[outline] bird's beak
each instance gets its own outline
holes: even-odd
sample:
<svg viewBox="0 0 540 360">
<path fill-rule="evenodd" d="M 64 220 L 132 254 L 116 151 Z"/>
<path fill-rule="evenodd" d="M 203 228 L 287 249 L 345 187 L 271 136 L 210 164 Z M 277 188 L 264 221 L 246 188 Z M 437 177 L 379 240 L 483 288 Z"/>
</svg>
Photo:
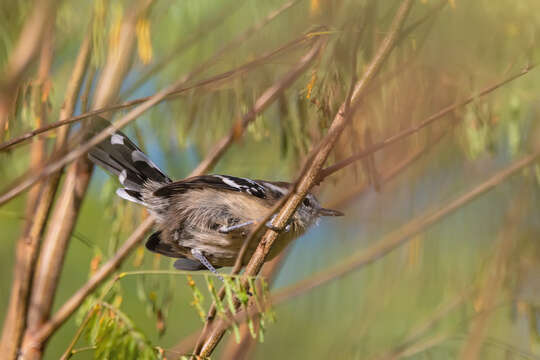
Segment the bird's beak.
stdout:
<svg viewBox="0 0 540 360">
<path fill-rule="evenodd" d="M 344 216 L 344 213 L 340 212 L 340 211 L 324 208 L 320 208 L 318 212 L 319 216 Z"/>
</svg>

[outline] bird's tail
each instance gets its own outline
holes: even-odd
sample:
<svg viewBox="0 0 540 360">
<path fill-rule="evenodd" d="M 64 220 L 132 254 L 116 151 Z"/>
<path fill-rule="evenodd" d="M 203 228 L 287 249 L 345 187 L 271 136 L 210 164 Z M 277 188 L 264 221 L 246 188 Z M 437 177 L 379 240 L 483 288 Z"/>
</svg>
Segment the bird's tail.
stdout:
<svg viewBox="0 0 540 360">
<path fill-rule="evenodd" d="M 88 156 L 91 161 L 113 174 L 117 175 L 120 182 L 123 186 L 116 191 L 117 195 L 127 200 L 152 208 L 152 204 L 147 203 L 143 196 L 143 191 L 150 188 L 154 189 L 171 182 L 171 179 L 155 164 L 122 132 L 117 131 L 109 137 L 97 145 L 89 151 Z M 92 121 L 90 134 L 95 135 L 112 124 L 103 118 L 96 117 Z"/>
</svg>

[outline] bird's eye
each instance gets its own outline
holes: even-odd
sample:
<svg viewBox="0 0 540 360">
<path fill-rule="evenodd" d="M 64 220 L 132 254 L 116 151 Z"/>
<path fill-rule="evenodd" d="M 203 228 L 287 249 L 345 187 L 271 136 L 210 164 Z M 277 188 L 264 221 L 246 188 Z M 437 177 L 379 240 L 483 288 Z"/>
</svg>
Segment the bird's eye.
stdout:
<svg viewBox="0 0 540 360">
<path fill-rule="evenodd" d="M 310 202 L 308 198 L 304 198 L 303 203 L 303 205 L 307 207 L 310 206 Z"/>
</svg>

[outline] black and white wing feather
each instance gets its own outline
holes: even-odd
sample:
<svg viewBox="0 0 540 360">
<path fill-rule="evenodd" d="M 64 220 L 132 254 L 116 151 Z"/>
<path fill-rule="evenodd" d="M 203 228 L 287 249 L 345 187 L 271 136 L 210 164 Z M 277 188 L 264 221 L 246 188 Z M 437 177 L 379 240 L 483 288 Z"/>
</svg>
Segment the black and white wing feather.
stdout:
<svg viewBox="0 0 540 360">
<path fill-rule="evenodd" d="M 171 197 L 177 194 L 181 194 L 190 190 L 201 189 L 214 189 L 232 191 L 245 193 L 262 199 L 267 199 L 270 195 L 271 189 L 267 186 L 263 185 L 266 183 L 245 178 L 223 175 L 205 175 L 188 178 L 165 185 L 154 192 L 154 195 L 160 197 Z"/>
</svg>

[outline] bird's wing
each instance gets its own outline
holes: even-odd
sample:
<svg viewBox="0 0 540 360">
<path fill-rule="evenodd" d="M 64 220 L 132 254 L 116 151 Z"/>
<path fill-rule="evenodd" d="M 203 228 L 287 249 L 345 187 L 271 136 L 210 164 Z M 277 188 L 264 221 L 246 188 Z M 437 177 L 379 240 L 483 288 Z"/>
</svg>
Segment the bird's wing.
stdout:
<svg viewBox="0 0 540 360">
<path fill-rule="evenodd" d="M 155 191 L 153 195 L 160 197 L 171 197 L 177 194 L 181 194 L 194 189 L 207 189 L 211 188 L 221 190 L 235 191 L 244 193 L 263 199 L 267 199 L 269 190 L 258 182 L 250 179 L 224 175 L 203 175 L 199 176 L 193 177 L 167 184 Z"/>
</svg>

